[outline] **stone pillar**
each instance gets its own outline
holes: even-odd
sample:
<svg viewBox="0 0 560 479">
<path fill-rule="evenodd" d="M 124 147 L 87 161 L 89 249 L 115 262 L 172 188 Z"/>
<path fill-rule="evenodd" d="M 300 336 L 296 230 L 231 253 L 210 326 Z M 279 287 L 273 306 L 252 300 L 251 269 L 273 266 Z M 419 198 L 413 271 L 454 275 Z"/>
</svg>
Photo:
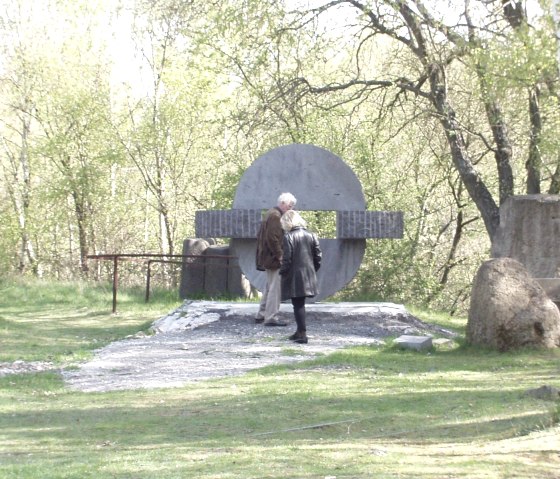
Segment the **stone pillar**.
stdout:
<svg viewBox="0 0 560 479">
<path fill-rule="evenodd" d="M 227 293 L 228 273 L 229 260 L 226 258 L 221 258 L 205 257 L 205 268 L 204 289 L 206 294 L 217 296 Z M 229 246 L 211 246 L 202 253 L 206 256 L 229 256 Z"/>
<path fill-rule="evenodd" d="M 181 270 L 181 278 L 179 294 L 181 299 L 185 299 L 190 295 L 204 293 L 204 279 L 205 273 L 204 258 L 184 258 Z M 209 242 L 203 239 L 186 239 L 183 244 L 183 255 L 202 255 L 210 245 Z"/>
<path fill-rule="evenodd" d="M 492 245 L 492 257 L 496 258 L 507 257 L 515 259 L 524 265 L 533 278 L 560 278 L 560 195 L 523 195 L 509 197 L 500 208 L 500 225 Z"/>
<path fill-rule="evenodd" d="M 250 298 L 252 293 L 251 288 L 251 284 L 242 272 L 241 268 L 240 268 L 238 259 L 230 259 L 229 262 L 227 285 L 227 290 L 232 296 L 237 297 Z M 232 253 L 230 247 L 230 255 Z"/>
<path fill-rule="evenodd" d="M 195 295 L 200 295 L 204 294 L 218 296 L 229 294 L 233 296 L 246 297 L 251 296 L 251 287 L 249 282 L 242 273 L 237 258 L 228 258 L 235 255 L 229 246 L 209 244 L 213 240 L 199 239 L 186 239 L 183 244 L 183 255 L 201 256 L 196 258 L 185 258 L 182 265 L 180 289 L 180 299 L 186 299 Z M 213 256 L 224 256 L 222 258 Z"/>
</svg>

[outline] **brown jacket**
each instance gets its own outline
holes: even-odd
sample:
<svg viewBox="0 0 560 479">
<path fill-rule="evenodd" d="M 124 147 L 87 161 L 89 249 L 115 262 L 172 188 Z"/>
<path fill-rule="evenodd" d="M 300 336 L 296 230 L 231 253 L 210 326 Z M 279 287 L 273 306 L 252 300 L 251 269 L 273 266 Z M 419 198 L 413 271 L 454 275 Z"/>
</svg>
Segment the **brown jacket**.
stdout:
<svg viewBox="0 0 560 479">
<path fill-rule="evenodd" d="M 276 269 L 280 268 L 282 256 L 282 241 L 284 233 L 280 221 L 282 214 L 281 210 L 277 207 L 273 207 L 267 212 L 260 226 L 257 237 L 256 266 L 257 270 Z"/>
</svg>

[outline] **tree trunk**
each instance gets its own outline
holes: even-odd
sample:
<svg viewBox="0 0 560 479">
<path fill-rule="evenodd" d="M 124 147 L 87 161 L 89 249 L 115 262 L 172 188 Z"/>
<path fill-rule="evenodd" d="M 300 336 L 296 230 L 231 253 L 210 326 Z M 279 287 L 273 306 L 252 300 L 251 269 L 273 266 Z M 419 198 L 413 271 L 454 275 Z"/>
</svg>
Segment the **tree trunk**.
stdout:
<svg viewBox="0 0 560 479">
<path fill-rule="evenodd" d="M 488 121 L 492 131 L 495 145 L 495 149 L 494 154 L 497 168 L 499 183 L 499 196 L 500 206 L 514 191 L 514 186 L 513 173 L 511 165 L 512 151 L 512 147 L 509 138 L 507 126 L 503 117 L 501 108 L 495 101 L 491 101 L 488 97 L 483 99 Z M 484 83 L 483 73 L 479 72 L 479 82 Z"/>
<path fill-rule="evenodd" d="M 80 266 L 81 272 L 86 276 L 89 270 L 87 259 L 89 252 L 87 233 L 87 219 L 86 206 L 78 191 L 73 190 L 71 194 L 74 202 L 74 209 L 75 211 L 78 229 L 78 233 L 80 256 Z"/>
<path fill-rule="evenodd" d="M 460 126 L 457 121 L 455 112 L 448 101 L 443 69 L 440 65 L 433 64 L 430 68 L 430 77 L 431 99 L 439 115 L 439 119 L 444 129 L 451 152 L 453 162 L 470 196 L 480 212 L 490 239 L 493 239 L 499 225 L 499 208 L 496 204 L 490 192 L 476 171 L 469 157 Z"/>
<path fill-rule="evenodd" d="M 8 193 L 10 197 L 18 223 L 18 231 L 20 243 L 18 258 L 18 269 L 20 273 L 24 272 L 30 267 L 35 274 L 40 275 L 37 258 L 28 231 L 27 222 L 28 212 L 31 200 L 31 174 L 28 153 L 28 136 L 30 127 L 28 118 L 22 117 L 21 119 L 22 129 L 20 133 L 21 143 L 19 147 L 19 154 L 14 154 L 7 146 L 5 150 L 9 163 L 10 171 L 5 171 L 6 182 Z"/>
<path fill-rule="evenodd" d="M 552 0 L 552 13 L 555 26 L 556 37 L 557 43 L 557 65 L 559 76 L 560 74 L 560 0 Z"/>
<path fill-rule="evenodd" d="M 541 137 L 542 127 L 542 122 L 539 105 L 540 89 L 536 84 L 529 92 L 529 106 L 531 130 L 530 137 L 530 141 L 528 157 L 526 164 L 527 176 L 527 194 L 541 194 L 540 184 L 542 161 L 539 146 L 539 142 Z"/>
</svg>

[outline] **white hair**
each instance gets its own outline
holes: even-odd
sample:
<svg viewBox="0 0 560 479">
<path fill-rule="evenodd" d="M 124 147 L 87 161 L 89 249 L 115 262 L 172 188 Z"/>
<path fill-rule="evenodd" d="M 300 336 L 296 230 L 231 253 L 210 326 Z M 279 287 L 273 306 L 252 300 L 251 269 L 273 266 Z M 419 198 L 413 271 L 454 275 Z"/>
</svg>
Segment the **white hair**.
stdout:
<svg viewBox="0 0 560 479">
<path fill-rule="evenodd" d="M 284 231 L 288 232 L 289 231 L 296 227 L 300 227 L 307 228 L 307 224 L 306 222 L 297 211 L 293 210 L 289 210 L 281 216 L 281 225 Z"/>
<path fill-rule="evenodd" d="M 279 205 L 284 204 L 292 208 L 294 207 L 297 201 L 295 197 L 295 196 L 288 192 L 285 192 L 280 194 L 277 200 L 277 204 Z"/>
</svg>

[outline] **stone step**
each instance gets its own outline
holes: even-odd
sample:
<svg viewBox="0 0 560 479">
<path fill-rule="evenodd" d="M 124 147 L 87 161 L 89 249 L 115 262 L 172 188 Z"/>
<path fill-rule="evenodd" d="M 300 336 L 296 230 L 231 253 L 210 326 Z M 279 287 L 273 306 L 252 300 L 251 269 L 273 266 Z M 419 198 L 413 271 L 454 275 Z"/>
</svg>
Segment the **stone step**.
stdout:
<svg viewBox="0 0 560 479">
<path fill-rule="evenodd" d="M 394 343 L 400 347 L 406 349 L 411 349 L 421 351 L 427 350 L 431 349 L 433 345 L 432 338 L 427 336 L 402 335 L 394 340 Z"/>
</svg>

